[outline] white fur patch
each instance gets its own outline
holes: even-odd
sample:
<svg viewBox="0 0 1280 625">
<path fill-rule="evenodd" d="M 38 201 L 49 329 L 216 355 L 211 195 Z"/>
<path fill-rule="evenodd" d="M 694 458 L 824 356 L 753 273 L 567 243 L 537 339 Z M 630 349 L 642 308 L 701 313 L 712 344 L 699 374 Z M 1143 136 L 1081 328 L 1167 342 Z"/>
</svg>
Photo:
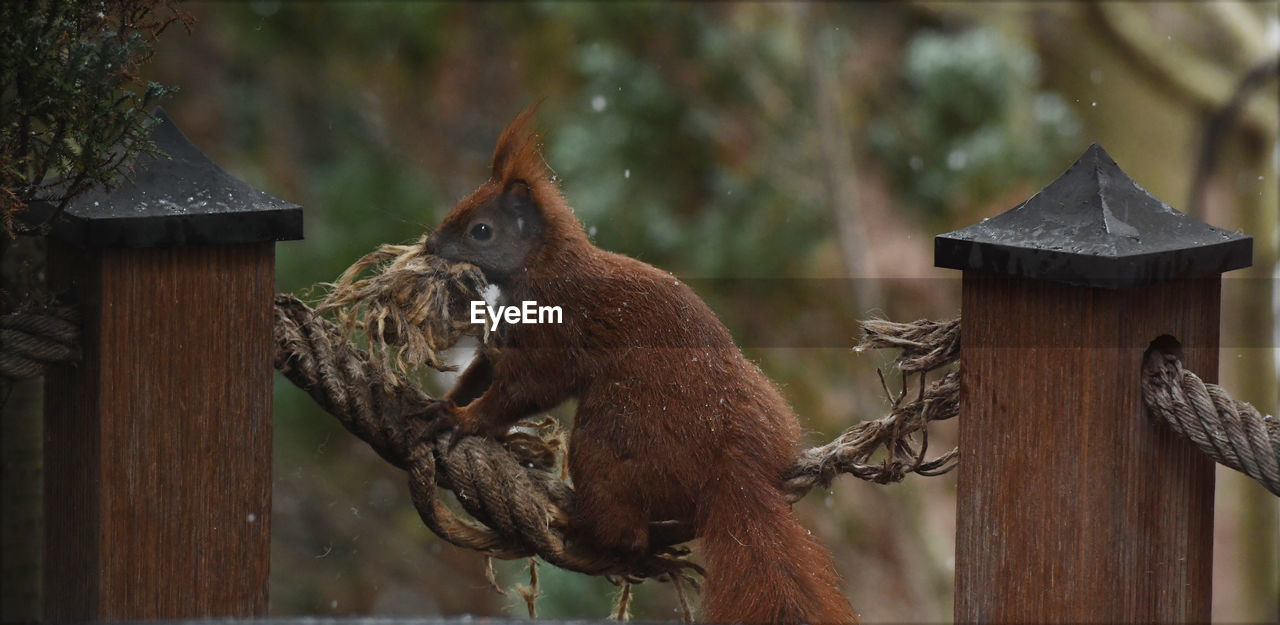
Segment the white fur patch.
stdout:
<svg viewBox="0 0 1280 625">
<path fill-rule="evenodd" d="M 500 288 L 496 285 L 492 284 L 488 284 L 482 294 L 482 296 L 490 308 L 496 308 L 502 303 L 502 297 L 503 295 Z"/>
</svg>

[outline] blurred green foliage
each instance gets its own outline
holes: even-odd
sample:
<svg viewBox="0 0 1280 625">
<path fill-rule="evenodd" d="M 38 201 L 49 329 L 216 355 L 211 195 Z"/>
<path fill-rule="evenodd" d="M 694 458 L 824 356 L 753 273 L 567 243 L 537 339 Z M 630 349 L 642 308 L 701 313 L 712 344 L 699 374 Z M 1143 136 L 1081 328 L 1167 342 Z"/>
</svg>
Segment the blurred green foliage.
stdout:
<svg viewBox="0 0 1280 625">
<path fill-rule="evenodd" d="M 1082 123 L 1057 92 L 1040 90 L 1040 62 L 1034 52 L 989 28 L 975 28 L 955 34 L 924 30 L 910 37 L 899 72 L 910 95 L 904 108 L 873 121 L 868 135 L 873 148 L 891 170 L 897 190 L 935 220 L 961 205 L 982 204 L 1007 191 L 1013 181 L 1055 168 L 1073 155 Z"/>
<path fill-rule="evenodd" d="M 575 51 L 574 68 L 581 81 L 578 96 L 585 114 L 562 115 L 549 139 L 548 160 L 565 181 L 564 191 L 599 244 L 681 272 L 710 276 L 794 274 L 806 259 L 795 251 L 807 249 L 822 237 L 822 207 L 789 198 L 786 185 L 775 175 L 778 164 L 754 153 L 756 138 L 749 135 L 735 141 L 733 124 L 752 123 L 722 114 L 749 95 L 740 66 L 751 65 L 776 78 L 800 71 L 798 56 L 781 45 L 757 45 L 777 38 L 785 23 L 758 24 L 758 31 L 743 32 L 703 12 L 670 7 L 636 15 L 624 12 L 596 12 L 592 32 L 644 32 L 644 21 L 673 34 L 673 53 L 685 61 L 678 75 L 629 49 L 604 37 Z M 695 99 L 686 96 L 689 81 L 702 86 Z M 601 170 L 601 163 L 620 163 L 623 169 Z M 641 30 L 634 30 L 633 20 L 640 20 Z"/>
</svg>

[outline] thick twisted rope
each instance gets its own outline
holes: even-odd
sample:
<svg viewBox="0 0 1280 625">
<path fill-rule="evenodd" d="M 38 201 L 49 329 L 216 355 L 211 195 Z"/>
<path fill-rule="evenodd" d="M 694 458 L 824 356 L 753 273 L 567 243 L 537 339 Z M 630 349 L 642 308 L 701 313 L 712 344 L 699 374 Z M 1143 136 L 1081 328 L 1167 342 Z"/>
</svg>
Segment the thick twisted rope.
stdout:
<svg viewBox="0 0 1280 625">
<path fill-rule="evenodd" d="M 282 294 L 276 297 L 276 368 L 390 463 L 409 472 L 411 498 L 425 525 L 447 542 L 497 558 L 511 559 L 537 556 L 561 568 L 635 583 L 649 578 L 681 580 L 697 586 L 693 575 L 702 573 L 700 567 L 684 558 L 688 550 L 662 545 L 643 558 L 630 558 L 598 549 L 574 537 L 569 523 L 574 511 L 572 491 L 557 471 L 556 439 L 544 424 L 533 424 L 534 433 L 513 433 L 503 443 L 479 437 L 465 437 L 450 451 L 444 435 L 432 441 L 423 436 L 430 424 L 420 417 L 432 399 L 406 379 L 349 342 L 340 328 L 318 315 L 297 298 Z M 438 496 L 437 486 L 453 491 L 460 506 L 475 520 L 460 518 Z"/>
<path fill-rule="evenodd" d="M 79 357 L 78 341 L 79 330 L 74 309 L 68 306 L 50 304 L 24 307 L 0 317 L 0 376 L 10 381 L 35 377 L 42 375 L 47 365 L 72 361 Z"/>
<path fill-rule="evenodd" d="M 1280 496 L 1280 420 L 1271 415 L 1262 416 L 1250 403 L 1232 399 L 1221 386 L 1205 383 L 1193 373 L 1184 369 L 1176 356 L 1154 348 L 1147 355 L 1143 366 L 1142 389 L 1144 401 L 1150 413 L 1187 438 L 1216 462 L 1241 472 L 1256 480 L 1271 492 Z"/>
<path fill-rule="evenodd" d="M 518 428 L 501 442 L 479 437 L 465 437 L 450 451 L 443 436 L 436 440 L 424 440 L 429 424 L 420 417 L 432 399 L 381 358 L 373 358 L 350 342 L 342 328 L 325 319 L 292 295 L 276 296 L 276 368 L 388 461 L 410 474 L 410 496 L 423 521 L 434 532 L 452 544 L 505 560 L 537 556 L 561 568 L 632 583 L 654 578 L 688 584 L 696 589 L 701 568 L 684 558 L 688 551 L 676 545 L 694 538 L 691 526 L 657 522 L 653 528 L 654 551 L 639 560 L 596 549 L 573 536 L 574 498 L 558 467 L 563 443 L 546 421 Z M 922 391 L 909 400 L 905 390 L 893 399 L 893 409 L 886 418 L 857 425 L 831 443 L 804 453 L 784 477 L 787 494 L 792 502 L 816 486 L 827 485 L 841 472 L 882 483 L 901 479 L 911 472 L 934 476 L 955 466 L 955 450 L 933 461 L 923 461 L 927 423 L 955 416 L 958 390 L 954 373 L 924 388 L 922 370 Z M 920 335 L 921 324 L 875 324 L 863 347 L 902 347 L 907 360 L 938 350 L 936 345 L 901 338 Z M 470 519 L 461 517 L 439 498 L 437 487 L 452 491 Z M 936 369 L 955 360 L 954 346 L 933 362 Z M 885 460 L 874 464 L 868 460 L 880 450 L 887 450 Z M 955 338 L 957 324 L 938 336 Z"/>
</svg>

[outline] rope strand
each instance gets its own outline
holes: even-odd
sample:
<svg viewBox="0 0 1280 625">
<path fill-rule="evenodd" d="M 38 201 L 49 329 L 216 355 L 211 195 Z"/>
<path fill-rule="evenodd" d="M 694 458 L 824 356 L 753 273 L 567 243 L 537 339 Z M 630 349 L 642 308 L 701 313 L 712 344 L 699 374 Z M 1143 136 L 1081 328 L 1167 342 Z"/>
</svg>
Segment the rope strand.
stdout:
<svg viewBox="0 0 1280 625">
<path fill-rule="evenodd" d="M 1272 415 L 1263 416 L 1252 404 L 1233 399 L 1221 386 L 1205 383 L 1193 373 L 1184 369 L 1175 355 L 1159 350 L 1152 350 L 1146 356 L 1143 367 L 1142 388 L 1144 401 L 1150 413 L 1189 440 L 1216 462 L 1241 472 L 1256 480 L 1272 493 L 1280 497 L 1280 422 Z"/>
<path fill-rule="evenodd" d="M 0 317 L 0 373 L 0 377 L 11 381 L 41 376 L 47 365 L 73 361 L 79 358 L 79 330 L 75 309 L 66 305 L 49 304 L 23 307 Z"/>
</svg>

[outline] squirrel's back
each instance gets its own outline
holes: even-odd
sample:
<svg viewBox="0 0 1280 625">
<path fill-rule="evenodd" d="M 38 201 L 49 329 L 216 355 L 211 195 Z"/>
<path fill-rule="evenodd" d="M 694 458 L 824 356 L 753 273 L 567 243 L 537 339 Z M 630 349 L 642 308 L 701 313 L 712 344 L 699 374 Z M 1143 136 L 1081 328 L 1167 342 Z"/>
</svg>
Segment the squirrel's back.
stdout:
<svg viewBox="0 0 1280 625">
<path fill-rule="evenodd" d="M 799 422 L 772 381 L 743 355 L 713 311 L 684 283 L 670 274 L 629 257 L 595 249 L 575 252 L 578 269 L 565 268 L 550 290 L 585 288 L 592 296 L 566 299 L 590 303 L 581 310 L 566 312 L 571 333 L 582 343 L 586 357 L 571 450 L 571 470 L 576 480 L 604 465 L 616 467 L 634 463 L 639 478 L 617 486 L 631 490 L 642 501 L 649 522 L 677 520 L 694 524 L 708 565 L 704 615 L 709 621 L 756 623 L 850 623 L 857 620 L 843 595 L 829 554 L 798 521 L 782 493 L 781 475 L 794 459 L 799 436 Z"/>
</svg>

